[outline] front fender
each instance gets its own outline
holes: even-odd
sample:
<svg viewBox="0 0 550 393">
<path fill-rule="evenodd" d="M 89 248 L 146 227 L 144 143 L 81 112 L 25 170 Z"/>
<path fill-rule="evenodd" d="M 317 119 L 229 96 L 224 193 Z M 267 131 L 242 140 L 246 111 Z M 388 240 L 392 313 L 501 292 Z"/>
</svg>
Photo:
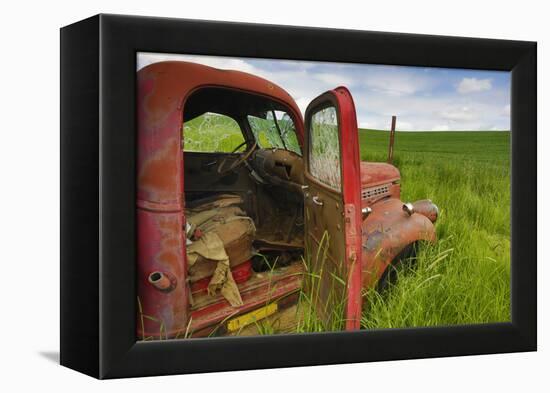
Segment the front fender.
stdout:
<svg viewBox="0 0 550 393">
<path fill-rule="evenodd" d="M 425 215 L 418 213 L 409 214 L 403 210 L 403 202 L 396 198 L 389 198 L 376 203 L 371 206 L 372 211 L 362 224 L 362 278 L 363 288 L 370 288 L 377 282 L 388 266 L 393 260 L 407 245 L 420 240 L 435 242 L 436 238 L 435 228 L 432 222 Z"/>
</svg>

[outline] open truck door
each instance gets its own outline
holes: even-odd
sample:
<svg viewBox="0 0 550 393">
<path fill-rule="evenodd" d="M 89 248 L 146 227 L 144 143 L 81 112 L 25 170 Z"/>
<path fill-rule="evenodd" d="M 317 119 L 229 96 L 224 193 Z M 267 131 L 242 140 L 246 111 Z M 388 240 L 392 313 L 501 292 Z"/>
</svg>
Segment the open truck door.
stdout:
<svg viewBox="0 0 550 393">
<path fill-rule="evenodd" d="M 305 114 L 305 141 L 304 156 L 306 164 L 304 193 L 306 257 L 310 269 L 306 283 L 310 287 L 311 301 L 315 306 L 318 315 L 329 328 L 343 319 L 346 330 L 359 329 L 361 314 L 361 193 L 358 133 L 355 107 L 350 93 L 345 87 L 338 87 L 319 96 L 310 103 Z"/>
</svg>

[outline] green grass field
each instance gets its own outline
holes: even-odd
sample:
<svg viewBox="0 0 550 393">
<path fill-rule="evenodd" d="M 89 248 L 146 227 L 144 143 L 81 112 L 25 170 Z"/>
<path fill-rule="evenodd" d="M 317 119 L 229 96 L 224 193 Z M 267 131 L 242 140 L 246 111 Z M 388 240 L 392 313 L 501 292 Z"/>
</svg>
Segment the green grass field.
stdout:
<svg viewBox="0 0 550 393">
<path fill-rule="evenodd" d="M 374 290 L 367 294 L 367 306 L 364 310 L 362 324 L 366 329 L 466 324 L 510 321 L 510 175 L 509 132 L 396 132 L 393 163 L 401 170 L 402 200 L 411 201 L 427 198 L 431 199 L 440 207 L 440 216 L 436 226 L 439 241 L 435 246 L 422 245 L 413 263 L 405 263 L 397 268 L 397 281 L 381 294 Z M 361 158 L 365 161 L 384 161 L 387 156 L 389 133 L 382 131 L 360 130 Z"/>
</svg>

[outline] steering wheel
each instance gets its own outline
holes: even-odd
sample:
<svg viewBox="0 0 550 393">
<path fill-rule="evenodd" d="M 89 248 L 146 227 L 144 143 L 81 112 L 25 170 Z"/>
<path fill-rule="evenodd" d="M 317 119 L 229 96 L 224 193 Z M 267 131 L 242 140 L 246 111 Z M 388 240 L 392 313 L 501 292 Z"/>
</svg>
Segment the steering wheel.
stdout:
<svg viewBox="0 0 550 393">
<path fill-rule="evenodd" d="M 221 175 L 227 174 L 228 172 L 232 171 L 244 163 L 251 155 L 257 146 L 257 142 L 254 143 L 247 151 L 243 152 L 241 156 L 230 164 L 226 169 L 225 167 L 227 162 L 230 157 L 228 156 L 222 159 L 220 163 L 217 168 L 217 173 Z M 245 141 L 239 145 L 229 154 L 233 154 L 248 142 Z"/>
</svg>

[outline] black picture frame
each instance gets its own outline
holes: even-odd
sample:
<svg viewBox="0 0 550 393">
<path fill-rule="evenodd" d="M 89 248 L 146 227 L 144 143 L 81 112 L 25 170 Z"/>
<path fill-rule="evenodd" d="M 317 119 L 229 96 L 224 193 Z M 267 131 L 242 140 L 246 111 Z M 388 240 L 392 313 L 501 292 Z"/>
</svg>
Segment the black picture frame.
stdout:
<svg viewBox="0 0 550 393">
<path fill-rule="evenodd" d="M 530 42 L 309 28 L 113 15 L 104 14 L 61 28 L 61 364 L 97 378 L 108 378 L 251 369 L 528 351 L 537 349 L 536 310 L 536 105 L 536 42 Z M 136 211 L 135 207 L 136 113 L 136 55 L 138 51 L 245 57 L 500 70 L 511 71 L 511 152 L 512 158 L 511 323 L 311 334 L 139 342 L 135 338 L 136 292 Z"/>
</svg>

